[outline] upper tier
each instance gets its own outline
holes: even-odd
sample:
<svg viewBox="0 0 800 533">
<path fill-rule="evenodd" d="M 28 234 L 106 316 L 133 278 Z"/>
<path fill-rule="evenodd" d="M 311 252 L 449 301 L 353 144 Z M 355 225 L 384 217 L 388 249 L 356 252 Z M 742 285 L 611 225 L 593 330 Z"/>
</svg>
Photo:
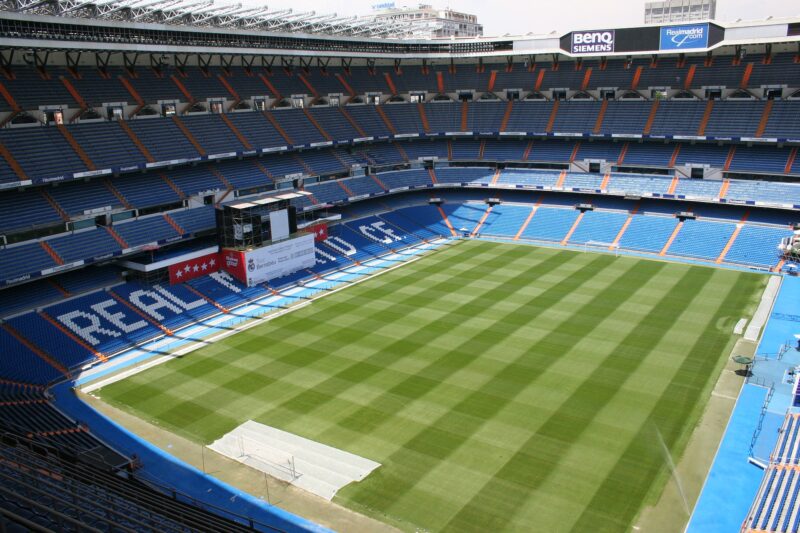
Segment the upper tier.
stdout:
<svg viewBox="0 0 800 533">
<path fill-rule="evenodd" d="M 773 139 L 773 146 L 742 147 L 730 155 L 727 147 L 709 146 L 709 151 L 722 153 L 719 164 L 689 155 L 687 161 L 715 166 L 726 171 L 743 170 L 756 173 L 793 174 L 794 148 L 774 146 L 775 138 L 800 139 L 800 101 L 675 101 L 627 101 L 600 102 L 588 101 L 529 101 L 433 102 L 419 106 L 405 103 L 393 104 L 278 109 L 262 112 L 244 110 L 223 114 L 199 114 L 60 126 L 7 128 L 0 130 L 0 188 L 35 183 L 42 183 L 127 172 L 193 160 L 235 156 L 245 153 L 267 152 L 382 139 L 423 136 L 551 136 L 617 138 L 667 138 L 768 140 Z M 739 165 L 744 155 L 756 157 L 763 154 L 767 164 Z M 613 156 L 586 155 L 587 159 L 618 160 L 618 145 Z M 682 161 L 666 159 L 670 168 Z M 559 160 L 575 160 L 576 154 Z M 671 153 L 672 147 L 659 146 Z M 652 143 L 651 151 L 660 147 Z"/>
<path fill-rule="evenodd" d="M 4 98 L 0 99 L 0 112 L 16 109 L 35 110 L 42 106 L 94 107 L 113 102 L 157 104 L 159 100 L 177 100 L 183 102 L 204 102 L 210 98 L 223 98 L 234 101 L 249 100 L 255 97 L 279 98 L 300 95 L 312 97 L 340 94 L 348 97 L 370 93 L 389 95 L 417 92 L 433 94 L 473 91 L 479 94 L 493 92 L 504 96 L 505 90 L 518 90 L 521 98 L 534 91 L 594 91 L 602 88 L 620 91 L 636 90 L 650 98 L 650 88 L 700 91 L 707 88 L 748 89 L 760 98 L 766 86 L 784 88 L 782 96 L 787 97 L 800 87 L 800 70 L 795 53 L 779 53 L 766 60 L 763 55 L 753 54 L 739 62 L 732 56 L 718 56 L 708 60 L 703 57 L 663 57 L 654 62 L 649 59 L 609 59 L 602 65 L 598 59 L 586 58 L 581 61 L 521 63 L 503 64 L 476 64 L 390 67 L 328 67 L 324 69 L 314 67 L 293 69 L 253 67 L 207 68 L 187 67 L 181 70 L 166 66 L 156 70 L 141 65 L 131 70 L 112 65 L 102 70 L 86 66 L 70 69 L 60 66 L 49 66 L 40 71 L 19 65 L 14 65 L 2 80 Z"/>
</svg>

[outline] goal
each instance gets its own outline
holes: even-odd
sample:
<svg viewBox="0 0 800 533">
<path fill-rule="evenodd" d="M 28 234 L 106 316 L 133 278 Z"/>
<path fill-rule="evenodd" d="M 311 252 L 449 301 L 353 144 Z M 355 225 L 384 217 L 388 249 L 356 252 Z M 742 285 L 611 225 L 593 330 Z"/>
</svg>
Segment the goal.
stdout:
<svg viewBox="0 0 800 533">
<path fill-rule="evenodd" d="M 619 256 L 619 244 L 617 243 L 597 241 L 591 241 L 591 240 L 584 243 L 584 252 L 593 251 L 602 251 L 604 252 L 613 251 L 615 256 Z"/>
</svg>

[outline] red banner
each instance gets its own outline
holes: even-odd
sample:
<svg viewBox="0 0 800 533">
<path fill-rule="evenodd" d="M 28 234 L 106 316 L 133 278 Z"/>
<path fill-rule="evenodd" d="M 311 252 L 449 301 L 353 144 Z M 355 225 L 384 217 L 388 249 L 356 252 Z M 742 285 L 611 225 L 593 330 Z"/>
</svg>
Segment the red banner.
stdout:
<svg viewBox="0 0 800 533">
<path fill-rule="evenodd" d="M 221 268 L 219 253 L 212 253 L 193 259 L 174 264 L 168 267 L 170 284 L 182 283 L 217 271 Z"/>
<path fill-rule="evenodd" d="M 224 249 L 221 253 L 222 264 L 222 268 L 231 274 L 238 280 L 247 285 L 247 272 L 245 252 L 228 249 Z"/>
<path fill-rule="evenodd" d="M 313 233 L 315 238 L 315 242 L 318 242 L 326 240 L 328 236 L 327 229 L 327 225 L 323 223 L 319 223 L 305 228 L 305 231 L 309 233 Z"/>
</svg>

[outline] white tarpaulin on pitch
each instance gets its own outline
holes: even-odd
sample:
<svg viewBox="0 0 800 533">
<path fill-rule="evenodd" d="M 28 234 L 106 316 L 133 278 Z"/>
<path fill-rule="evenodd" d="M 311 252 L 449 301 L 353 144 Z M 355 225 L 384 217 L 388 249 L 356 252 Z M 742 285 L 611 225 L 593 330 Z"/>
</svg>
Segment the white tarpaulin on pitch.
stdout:
<svg viewBox="0 0 800 533">
<path fill-rule="evenodd" d="M 252 421 L 247 421 L 208 446 L 210 449 L 272 476 L 289 482 L 293 485 L 331 501 L 338 490 L 350 483 L 360 481 L 381 464 L 368 459 L 268 426 Z"/>
</svg>

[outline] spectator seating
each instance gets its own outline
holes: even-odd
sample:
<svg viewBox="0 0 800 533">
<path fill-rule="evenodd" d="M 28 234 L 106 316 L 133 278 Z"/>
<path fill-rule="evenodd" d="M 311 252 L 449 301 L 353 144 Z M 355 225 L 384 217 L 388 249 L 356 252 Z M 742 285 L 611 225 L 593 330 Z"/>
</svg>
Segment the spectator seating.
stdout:
<svg viewBox="0 0 800 533">
<path fill-rule="evenodd" d="M 266 117 L 262 112 L 238 112 L 227 114 L 228 118 L 240 132 L 256 148 L 276 147 L 285 146 L 289 144 L 275 127 Z"/>
<path fill-rule="evenodd" d="M 107 255 L 111 252 L 120 250 L 120 246 L 109 232 L 103 228 L 97 227 L 79 231 L 56 238 L 47 241 L 50 246 L 59 256 L 66 263 Z"/>
<path fill-rule="evenodd" d="M 585 212 L 582 219 L 568 240 L 569 244 L 606 243 L 610 245 L 615 239 L 628 217 L 627 213 L 594 210 Z"/>
<path fill-rule="evenodd" d="M 220 115 L 208 114 L 186 115 L 180 119 L 185 125 L 191 133 L 194 138 L 203 148 L 207 154 L 220 154 L 228 152 L 240 152 L 246 149 L 234 133 L 223 121 Z"/>
<path fill-rule="evenodd" d="M 43 313 L 22 314 L 10 319 L 9 325 L 66 368 L 72 368 L 95 359 L 98 352 L 107 356 L 180 327 L 219 310 L 181 285 L 153 287 L 131 282 L 62 302 L 45 304 Z M 677 218 L 656 214 L 629 215 L 613 204 L 585 213 L 576 226 L 579 214 L 564 194 L 550 194 L 541 206 L 503 204 L 493 207 L 490 213 L 485 203 L 445 203 L 441 210 L 458 233 L 472 233 L 477 229 L 480 234 L 535 241 L 563 242 L 573 227 L 568 244 L 611 243 L 616 239 L 630 216 L 631 222 L 620 238 L 620 250 L 660 253 L 677 226 Z M 320 274 L 390 252 L 399 243 L 452 235 L 436 206 L 418 205 L 379 215 L 371 215 L 329 228 L 329 239 L 319 249 L 316 273 Z M 715 261 L 722 253 L 736 228 L 735 222 L 692 220 L 684 222 L 666 255 Z M 767 239 L 773 246 L 790 231 L 773 226 L 744 224 L 739 237 L 728 250 L 731 263 L 766 268 L 773 267 L 778 258 L 765 252 Z M 267 287 L 246 289 L 236 282 L 221 279 L 219 275 L 189 284 L 222 305 L 232 305 L 267 292 Z M 158 232 L 157 224 L 175 233 L 161 215 L 144 219 L 152 222 L 142 237 L 124 228 L 136 222 L 116 225 L 121 236 L 135 242 L 146 241 Z M 16 380 L 39 382 L 38 373 L 52 380 L 59 372 L 51 366 L 15 369 L 10 363 Z M 338 201 L 346 197 L 345 191 L 335 181 L 313 184 L 321 201 Z M 188 216 L 201 213 L 214 214 L 209 208 L 173 212 L 173 219 L 189 228 Z M 371 182 L 377 185 L 370 177 L 347 179 L 344 183 Z M 16 350 L 20 347 L 12 336 L 6 335 L 3 340 Z M 99 320 L 100 330 L 91 326 L 94 320 Z M 224 288 L 214 290 L 215 282 Z M 407 174 L 419 171 L 402 171 Z"/>
<path fill-rule="evenodd" d="M 0 447 L 0 503 L 18 515 L 55 530 L 82 530 L 87 526 L 97 530 L 107 531 L 116 530 L 159 531 L 170 533 L 191 530 L 211 530 L 223 532 L 247 531 L 246 527 L 185 502 L 185 495 L 176 493 L 172 495 L 150 482 L 144 483 L 112 462 L 125 460 L 92 438 L 102 459 L 86 460 L 62 443 L 54 443 L 53 447 L 36 444 L 30 439 L 8 436 Z M 40 400 L 18 400 L 56 413 L 48 404 L 31 403 Z M 80 435 L 83 430 L 64 432 L 59 435 Z"/>
<path fill-rule="evenodd" d="M 156 161 L 168 161 L 196 157 L 200 155 L 175 122 L 169 119 L 149 118 L 129 121 L 128 125 Z"/>
<path fill-rule="evenodd" d="M 785 465 L 795 465 L 800 464 L 800 446 L 797 445 L 800 443 L 800 417 L 796 414 L 792 413 L 787 415 L 780 430 L 779 437 L 770 460 L 773 463 Z"/>
<path fill-rule="evenodd" d="M 37 127 L 29 127 L 0 130 L 0 143 L 9 150 L 24 171 L 28 178 L 51 179 L 65 176 L 72 173 L 87 170 L 86 166 L 57 127 Z"/>
<path fill-rule="evenodd" d="M 44 269 L 56 267 L 57 265 L 54 259 L 44 248 L 39 242 L 29 242 L 4 248 L 0 254 L 0 271 L 4 279 L 11 280 L 18 278 L 26 279 L 31 273 L 40 271 Z"/>
<path fill-rule="evenodd" d="M 569 208 L 540 207 L 536 212 L 522 233 L 520 239 L 537 240 L 560 242 L 565 237 L 579 215 L 579 211 Z"/>
<path fill-rule="evenodd" d="M 528 206 L 509 204 L 500 204 L 493 207 L 492 213 L 495 213 L 495 218 L 488 223 L 484 223 L 483 227 L 479 230 L 481 235 L 497 236 L 502 237 L 511 238 L 515 237 L 532 211 L 532 208 Z"/>
<path fill-rule="evenodd" d="M 698 258 L 708 260 L 714 260 L 720 255 L 731 236 L 735 228 L 732 224 L 712 222 L 701 220 L 686 220 L 668 250 L 670 255 Z"/>
<path fill-rule="evenodd" d="M 6 379 L 26 383 L 38 383 L 45 384 L 64 376 L 61 372 L 38 356 L 4 328 L 0 328 L 0 349 L 4 355 L 0 359 L 0 376 Z"/>
<path fill-rule="evenodd" d="M 800 422 L 797 413 L 790 412 L 786 415 L 760 487 L 742 527 L 742 531 L 785 532 L 796 532 L 800 526 L 800 511 L 797 504 L 800 493 L 800 473 L 797 469 L 798 459 L 798 443 L 800 436 L 798 429 Z"/>
<path fill-rule="evenodd" d="M 308 118 L 302 109 L 288 109 L 278 108 L 272 112 L 275 119 L 293 142 L 294 145 L 312 144 L 325 142 L 326 138 L 322 134 Z"/>
<path fill-rule="evenodd" d="M 340 109 L 333 107 L 313 107 L 308 110 L 283 108 L 266 112 L 238 111 L 223 115 L 196 113 L 171 118 L 149 117 L 126 121 L 125 126 L 112 122 L 80 123 L 57 127 L 24 127 L 0 130 L 0 143 L 7 148 L 18 164 L 22 175 L 18 175 L 4 157 L 0 162 L 0 181 L 16 182 L 26 177 L 38 183 L 66 179 L 93 170 L 135 169 L 149 162 L 178 162 L 207 155 L 233 154 L 247 151 L 323 143 L 328 140 L 346 142 L 363 137 L 357 126 L 367 134 L 384 137 L 390 134 L 389 127 L 377 113 L 380 108 L 398 135 L 411 135 L 467 132 L 497 134 L 500 128 L 497 118 L 508 104 L 495 101 L 469 103 L 433 102 L 419 106 L 414 104 L 356 105 Z M 628 142 L 623 153 L 622 144 L 601 140 L 590 142 L 550 138 L 513 146 L 515 160 L 565 163 L 587 159 L 615 162 L 622 158 L 625 166 L 645 165 L 663 168 L 687 164 L 715 166 L 732 172 L 778 174 L 793 173 L 793 148 L 770 145 L 756 146 L 679 145 Z M 599 106 L 607 104 L 593 101 L 572 101 L 559 103 L 558 113 L 552 114 L 553 102 L 520 101 L 514 104 L 505 131 L 542 135 L 553 117 L 552 131 L 589 134 L 595 130 Z M 699 127 L 693 120 L 693 112 L 705 114 L 704 102 L 667 101 L 662 103 L 653 126 L 655 135 L 697 135 Z M 452 141 L 454 159 L 480 159 L 480 145 Z M 712 109 L 723 109 L 721 116 L 738 115 L 735 106 L 746 106 L 753 102 L 721 102 Z M 729 131 L 720 131 L 719 135 L 745 135 L 733 119 L 719 120 L 723 124 L 734 124 Z M 619 101 L 608 104 L 609 119 L 613 124 L 615 106 L 635 106 L 638 102 Z M 487 140 L 489 154 L 499 146 L 497 140 Z M 57 147 L 46 151 L 39 150 L 40 146 Z"/>
<path fill-rule="evenodd" d="M 340 148 L 304 151 L 300 154 L 275 155 L 256 160 L 225 161 L 212 165 L 179 168 L 148 174 L 95 179 L 85 183 L 66 183 L 49 189 L 45 197 L 35 189 L 0 194 L 11 205 L 18 206 L 22 197 L 31 207 L 31 214 L 17 219 L 9 214 L 4 215 L 12 232 L 15 224 L 25 224 L 16 231 L 32 227 L 35 213 L 42 213 L 42 223 L 56 226 L 64 221 L 56 213 L 54 205 L 68 216 L 79 217 L 103 207 L 114 209 L 145 208 L 155 205 L 173 207 L 189 195 L 206 195 L 233 187 L 243 191 L 272 190 L 273 180 L 289 174 L 344 174 L 356 160 L 400 158 L 399 148 L 388 150 L 392 145 L 377 145 L 388 149 L 379 153 L 356 150 L 351 154 Z M 720 196 L 726 186 L 725 199 L 736 202 L 759 201 L 800 205 L 800 188 L 792 183 L 745 180 L 729 180 L 726 185 L 720 180 L 681 179 L 674 181 L 671 177 L 613 173 L 609 176 L 561 171 L 506 168 L 498 174 L 491 168 L 440 167 L 434 173 L 439 184 L 474 183 L 590 191 L 604 189 L 608 194 L 649 196 L 673 193 L 681 197 L 710 201 Z M 49 238 L 46 244 L 60 257 L 54 258 L 42 245 L 28 244 L 23 249 L 33 251 L 21 265 L 16 258 L 25 256 L 21 245 L 12 247 L 0 263 L 0 272 L 9 273 L 8 279 L 57 266 L 60 261 L 68 263 L 121 252 L 125 248 L 178 237 L 179 233 L 162 216 L 115 222 L 114 228 L 124 245 L 106 230 L 78 231 Z M 345 202 L 348 197 L 381 193 L 406 187 L 422 187 L 433 185 L 430 173 L 423 169 L 381 172 L 377 180 L 365 177 L 351 179 L 344 183 L 327 182 L 306 185 L 318 202 Z M 458 140 L 449 142 L 437 140 L 403 144 L 402 150 L 409 158 L 446 157 L 448 149 L 465 151 L 480 149 L 480 141 Z M 197 225 L 193 225 L 191 213 L 180 217 L 189 217 L 183 236 L 214 228 L 212 208 L 207 206 L 205 214 L 197 214 Z M 553 153 L 569 145 L 546 141 L 534 144 L 540 154 Z M 583 143 L 578 151 L 591 149 L 590 155 L 599 155 L 614 144 Z M 301 208 L 312 205 L 308 199 L 299 204 Z M 677 210 L 671 206 L 665 213 L 672 214 Z M 784 218 L 782 223 L 794 222 Z"/>
<path fill-rule="evenodd" d="M 678 222 L 676 218 L 655 216 L 642 216 L 633 216 L 631 223 L 621 238 L 619 245 L 621 249 L 658 253 L 663 249 Z"/>
<path fill-rule="evenodd" d="M 0 228 L 9 233 L 31 229 L 40 226 L 55 224 L 63 221 L 59 214 L 39 191 L 29 189 L 20 191 L 6 191 L 0 194 Z"/>
<path fill-rule="evenodd" d="M 357 104 L 359 105 L 349 105 L 345 107 L 346 111 L 368 136 L 372 136 L 377 138 L 390 136 L 392 132 L 389 130 L 387 125 L 380 116 L 375 106 L 371 105 Z"/>
<path fill-rule="evenodd" d="M 119 78 L 124 78 L 145 102 L 154 105 L 163 100 L 188 102 L 188 97 L 179 88 L 176 79 L 196 102 L 222 98 L 232 100 L 234 96 L 219 79 L 224 78 L 242 100 L 256 96 L 287 97 L 294 95 L 322 96 L 346 93 L 351 90 L 358 94 L 390 92 L 387 75 L 398 93 L 418 91 L 434 94 L 439 92 L 437 80 L 440 75 L 445 92 L 471 90 L 480 93 L 488 90 L 490 77 L 495 76 L 493 91 L 501 96 L 506 89 L 523 90 L 523 96 L 539 84 L 541 90 L 560 89 L 583 90 L 604 87 L 632 88 L 634 73 L 638 72 L 638 87 L 676 87 L 676 79 L 682 86 L 690 68 L 695 69 L 688 88 L 699 89 L 708 86 L 740 87 L 748 64 L 751 72 L 744 89 L 783 84 L 792 87 L 800 86 L 800 76 L 793 71 L 794 52 L 775 53 L 767 64 L 762 54 L 753 54 L 737 64 L 727 56 L 716 56 L 708 66 L 702 57 L 691 56 L 679 67 L 676 58 L 662 57 L 653 65 L 649 59 L 634 59 L 630 65 L 622 58 L 609 58 L 603 68 L 593 58 L 584 58 L 579 69 L 571 62 L 561 62 L 556 69 L 552 62 L 541 60 L 526 67 L 518 63 L 508 71 L 505 64 L 491 64 L 479 73 L 473 64 L 455 64 L 452 73 L 447 66 L 430 67 L 425 74 L 420 66 L 411 66 L 397 70 L 385 67 L 316 68 L 290 69 L 187 67 L 180 70 L 163 65 L 156 70 L 142 67 L 131 70 L 108 66 L 104 77 L 95 69 L 81 66 L 73 71 L 57 66 L 48 67 L 45 76 L 30 67 L 14 66 L 12 77 L 4 79 L 3 83 L 18 105 L 24 109 L 35 109 L 43 105 L 78 106 L 76 101 L 61 80 L 63 76 L 90 106 L 113 102 L 131 101 L 132 97 Z M 591 67 L 592 71 L 589 85 L 584 87 L 585 73 Z"/>
<path fill-rule="evenodd" d="M 310 108 L 310 113 L 327 134 L 333 139 L 339 140 L 342 139 L 354 139 L 363 137 L 345 117 L 339 107 L 316 107 Z"/>
<path fill-rule="evenodd" d="M 177 232 L 162 215 L 155 215 L 135 221 L 125 221 L 114 225 L 114 229 L 121 238 L 131 247 L 152 243 L 165 239 L 176 236 Z"/>
</svg>

